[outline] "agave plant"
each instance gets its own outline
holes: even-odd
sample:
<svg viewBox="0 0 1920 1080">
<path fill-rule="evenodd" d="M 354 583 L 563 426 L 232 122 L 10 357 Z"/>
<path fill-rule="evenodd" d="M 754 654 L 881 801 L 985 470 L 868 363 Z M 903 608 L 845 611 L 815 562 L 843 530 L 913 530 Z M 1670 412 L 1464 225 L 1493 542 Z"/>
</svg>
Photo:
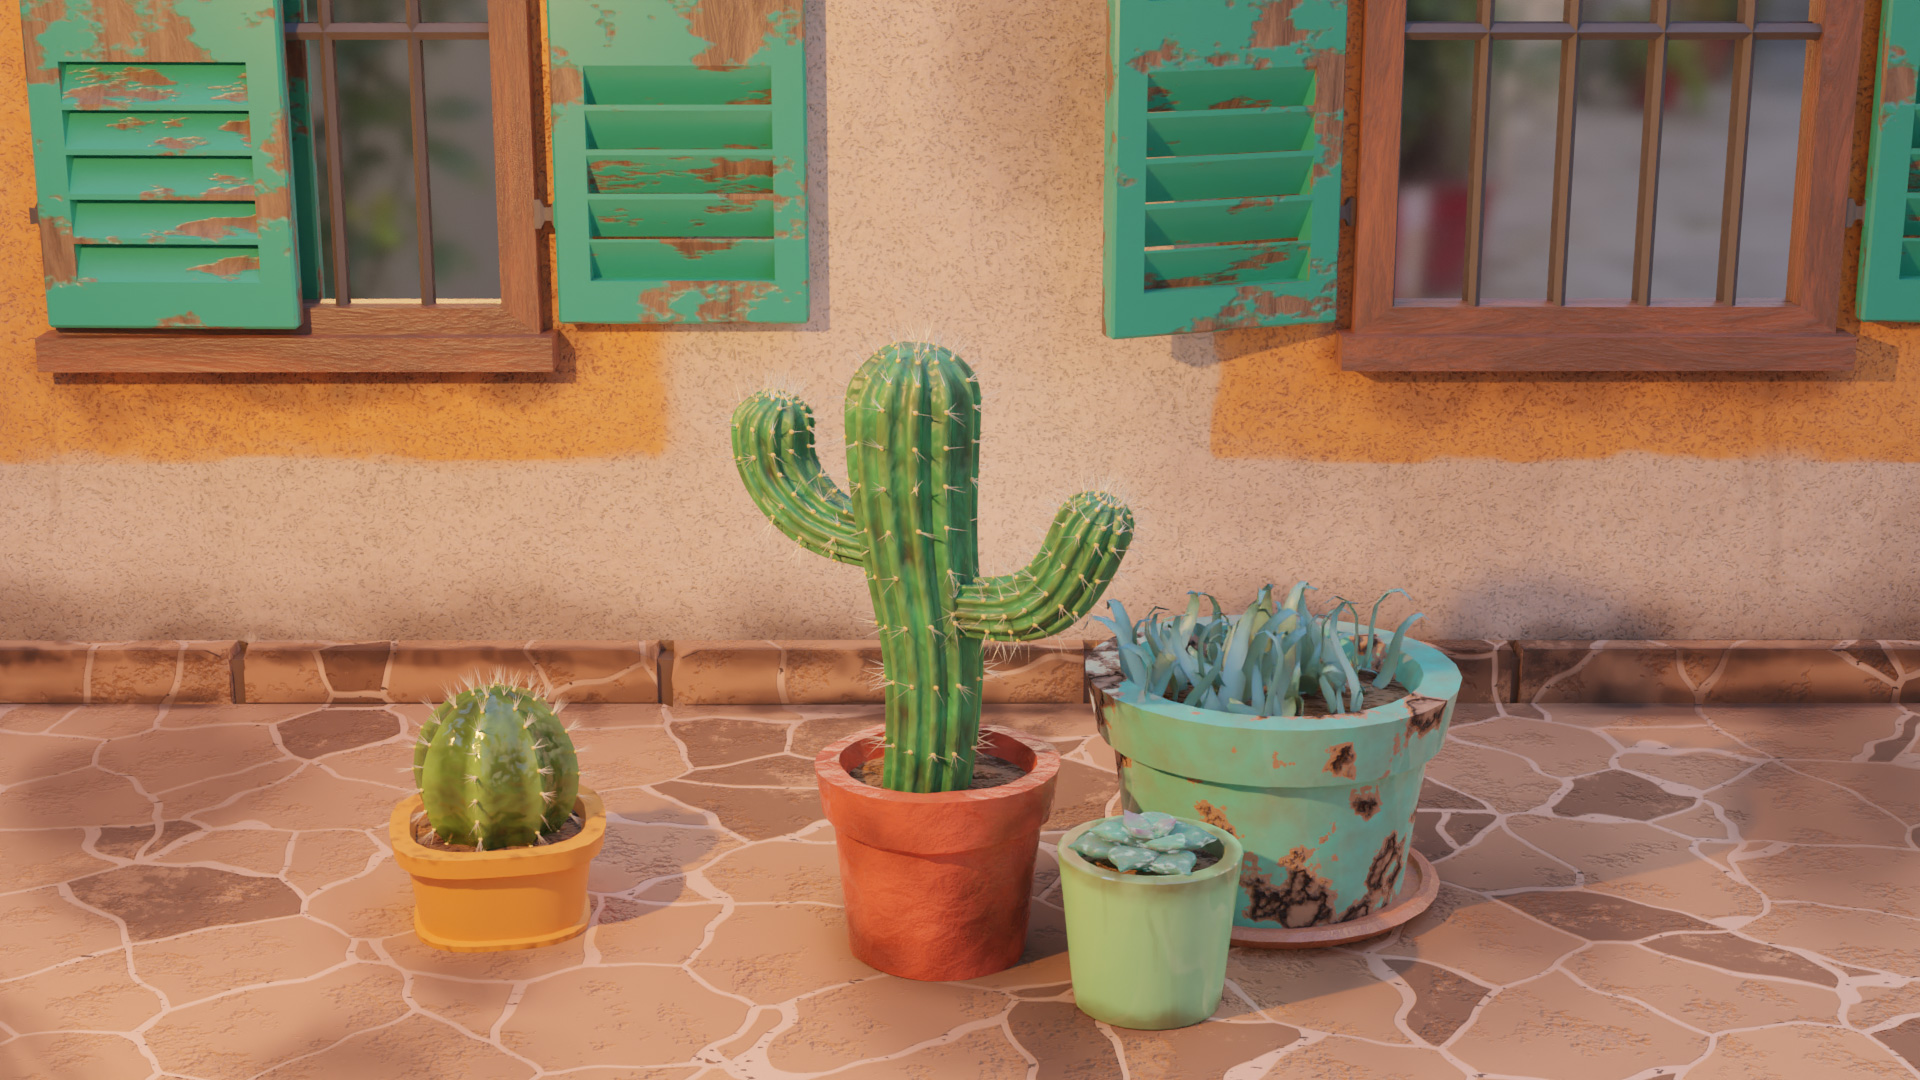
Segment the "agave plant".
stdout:
<svg viewBox="0 0 1920 1080">
<path fill-rule="evenodd" d="M 1144 813 L 1124 812 L 1121 816 L 1104 819 L 1083 833 L 1070 845 L 1071 849 L 1090 861 L 1105 862 L 1121 872 L 1137 872 L 1160 875 L 1181 875 L 1193 872 L 1200 851 L 1219 841 L 1205 830 L 1165 813 L 1149 811 Z"/>
<path fill-rule="evenodd" d="M 1303 710 L 1303 688 L 1318 691 L 1330 710 L 1361 712 L 1367 687 L 1386 688 L 1399 665 L 1406 631 L 1422 614 L 1414 613 L 1401 622 L 1384 646 L 1376 629 L 1382 603 L 1405 590 L 1389 590 L 1374 602 L 1363 638 L 1346 631 L 1358 629 L 1358 607 L 1341 597 L 1326 614 L 1311 613 L 1305 597 L 1313 588 L 1302 580 L 1276 603 L 1272 584 L 1263 586 L 1253 604 L 1238 615 L 1226 616 L 1214 596 L 1191 591 L 1185 613 L 1173 617 L 1154 610 L 1136 624 L 1118 600 L 1108 600 L 1113 617 L 1095 617 L 1114 631 L 1123 675 L 1145 695 L 1177 700 L 1197 708 L 1253 716 L 1299 716 Z M 1212 607 L 1210 615 L 1201 615 L 1203 600 Z"/>
</svg>

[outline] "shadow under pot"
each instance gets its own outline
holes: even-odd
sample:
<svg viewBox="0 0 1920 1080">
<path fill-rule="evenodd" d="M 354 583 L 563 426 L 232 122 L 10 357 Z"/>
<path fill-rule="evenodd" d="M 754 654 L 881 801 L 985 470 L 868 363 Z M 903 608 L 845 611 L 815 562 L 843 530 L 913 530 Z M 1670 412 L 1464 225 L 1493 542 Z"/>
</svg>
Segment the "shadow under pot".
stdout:
<svg viewBox="0 0 1920 1080">
<path fill-rule="evenodd" d="M 883 754 L 884 726 L 874 726 L 827 746 L 816 756 L 815 769 L 824 810 L 834 829 L 852 955 L 872 967 L 895 976 L 928 981 L 965 980 L 1004 970 L 1018 962 L 1024 950 L 1040 829 L 1049 816 L 1059 768 L 1059 754 L 1048 744 L 1002 728 L 981 728 L 982 752 L 1003 759 L 1024 774 L 1000 786 L 941 793 L 898 792 L 865 783 L 853 775 Z"/>
<path fill-rule="evenodd" d="M 1139 686 L 1107 675 L 1093 680 L 1092 690 L 1099 731 L 1116 752 L 1123 806 L 1200 820 L 1234 834 L 1245 848 L 1232 938 L 1235 945 L 1275 948 L 1319 947 L 1374 936 L 1412 918 L 1433 901 L 1438 878 L 1411 845 L 1415 810 L 1427 764 L 1442 746 L 1461 684 L 1458 668 L 1434 647 L 1408 639 L 1394 678 L 1408 695 L 1362 712 L 1310 717 L 1255 717 L 1193 707 L 1141 692 Z"/>
<path fill-rule="evenodd" d="M 1211 834 L 1215 842 L 1200 853 L 1217 861 L 1184 874 L 1124 873 L 1088 860 L 1071 846 L 1102 820 L 1083 823 L 1061 838 L 1058 853 L 1072 983 L 1076 1007 L 1096 1020 L 1130 1029 L 1159 1030 L 1196 1025 L 1215 1013 L 1223 991 L 1243 847 L 1233 835 L 1203 822 L 1181 821 L 1184 826 Z"/>
</svg>

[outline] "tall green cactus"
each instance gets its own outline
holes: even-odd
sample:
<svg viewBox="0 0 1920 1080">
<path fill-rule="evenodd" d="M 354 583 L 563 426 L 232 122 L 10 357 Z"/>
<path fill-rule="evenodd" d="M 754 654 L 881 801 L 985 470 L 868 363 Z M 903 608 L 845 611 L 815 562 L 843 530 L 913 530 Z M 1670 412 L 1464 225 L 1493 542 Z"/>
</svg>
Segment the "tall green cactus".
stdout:
<svg viewBox="0 0 1920 1080">
<path fill-rule="evenodd" d="M 526 690 L 498 683 L 464 690 L 436 708 L 422 730 L 414 752 L 414 776 L 429 822 L 440 839 L 486 850 L 532 845 L 561 826 L 573 811 L 578 791 L 578 759 L 569 735 L 547 703 Z"/>
<path fill-rule="evenodd" d="M 812 411 L 788 392 L 764 391 L 742 402 L 733 416 L 732 441 L 738 469 L 750 496 L 778 529 L 811 551 L 864 568 L 879 631 L 885 672 L 887 741 L 882 782 L 888 789 L 916 792 L 963 790 L 970 786 L 979 731 L 983 641 L 1027 641 L 1064 631 L 1090 611 L 1110 582 L 1130 543 L 1133 519 L 1126 505 L 1107 493 L 1080 493 L 1062 505 L 1037 555 L 1023 570 L 992 578 L 978 577 L 977 500 L 980 389 L 975 376 L 961 359 L 943 347 L 902 342 L 877 351 L 857 372 L 848 387 L 845 408 L 850 496 L 822 471 L 815 448 Z"/>
</svg>

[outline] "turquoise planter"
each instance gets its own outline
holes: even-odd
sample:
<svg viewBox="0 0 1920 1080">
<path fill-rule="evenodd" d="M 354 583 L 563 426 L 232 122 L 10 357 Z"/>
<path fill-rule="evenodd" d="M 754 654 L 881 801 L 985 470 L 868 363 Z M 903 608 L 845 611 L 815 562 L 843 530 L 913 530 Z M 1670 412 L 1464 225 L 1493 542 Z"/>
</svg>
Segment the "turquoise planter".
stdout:
<svg viewBox="0 0 1920 1080">
<path fill-rule="evenodd" d="M 1380 911 L 1398 899 L 1410 854 L 1412 823 L 1425 766 L 1441 747 L 1460 688 L 1459 670 L 1443 653 L 1409 639 L 1395 679 L 1413 692 L 1409 697 L 1359 713 L 1316 718 L 1258 718 L 1192 708 L 1159 698 L 1144 698 L 1133 683 L 1095 689 L 1099 730 L 1116 751 L 1124 805 L 1203 821 L 1234 833 L 1246 847 L 1234 923 L 1236 940 L 1259 941 L 1259 931 L 1291 930 L 1351 921 Z"/>
<path fill-rule="evenodd" d="M 1092 864 L 1068 846 L 1097 821 L 1078 825 L 1061 839 L 1058 854 L 1075 1005 L 1095 1019 L 1126 1028 L 1156 1030 L 1189 1026 L 1212 1016 L 1222 995 L 1243 847 L 1235 837 L 1217 827 L 1189 820 L 1219 837 L 1227 849 L 1218 864 L 1180 877 L 1121 873 Z"/>
</svg>

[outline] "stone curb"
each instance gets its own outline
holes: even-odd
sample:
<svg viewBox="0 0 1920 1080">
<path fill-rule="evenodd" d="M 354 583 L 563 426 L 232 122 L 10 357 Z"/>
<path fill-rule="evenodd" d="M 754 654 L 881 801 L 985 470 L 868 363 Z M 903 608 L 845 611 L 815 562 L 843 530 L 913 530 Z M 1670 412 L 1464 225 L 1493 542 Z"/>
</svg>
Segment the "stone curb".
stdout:
<svg viewBox="0 0 1920 1080">
<path fill-rule="evenodd" d="M 43 704 L 406 703 L 439 700 L 451 686 L 498 675 L 533 684 L 547 693 L 578 703 L 663 703 L 683 705 L 814 705 L 880 703 L 879 644 L 872 640 L 681 640 L 613 641 L 162 641 L 102 642 L 0 641 L 0 701 Z M 1462 668 L 1462 703 L 1761 704 L 1906 703 L 1920 701 L 1920 642 L 1902 640 L 1724 641 L 1443 639 L 1430 641 Z M 1054 639 L 989 648 L 985 703 L 1072 703 L 1085 700 L 1084 640 Z"/>
</svg>

